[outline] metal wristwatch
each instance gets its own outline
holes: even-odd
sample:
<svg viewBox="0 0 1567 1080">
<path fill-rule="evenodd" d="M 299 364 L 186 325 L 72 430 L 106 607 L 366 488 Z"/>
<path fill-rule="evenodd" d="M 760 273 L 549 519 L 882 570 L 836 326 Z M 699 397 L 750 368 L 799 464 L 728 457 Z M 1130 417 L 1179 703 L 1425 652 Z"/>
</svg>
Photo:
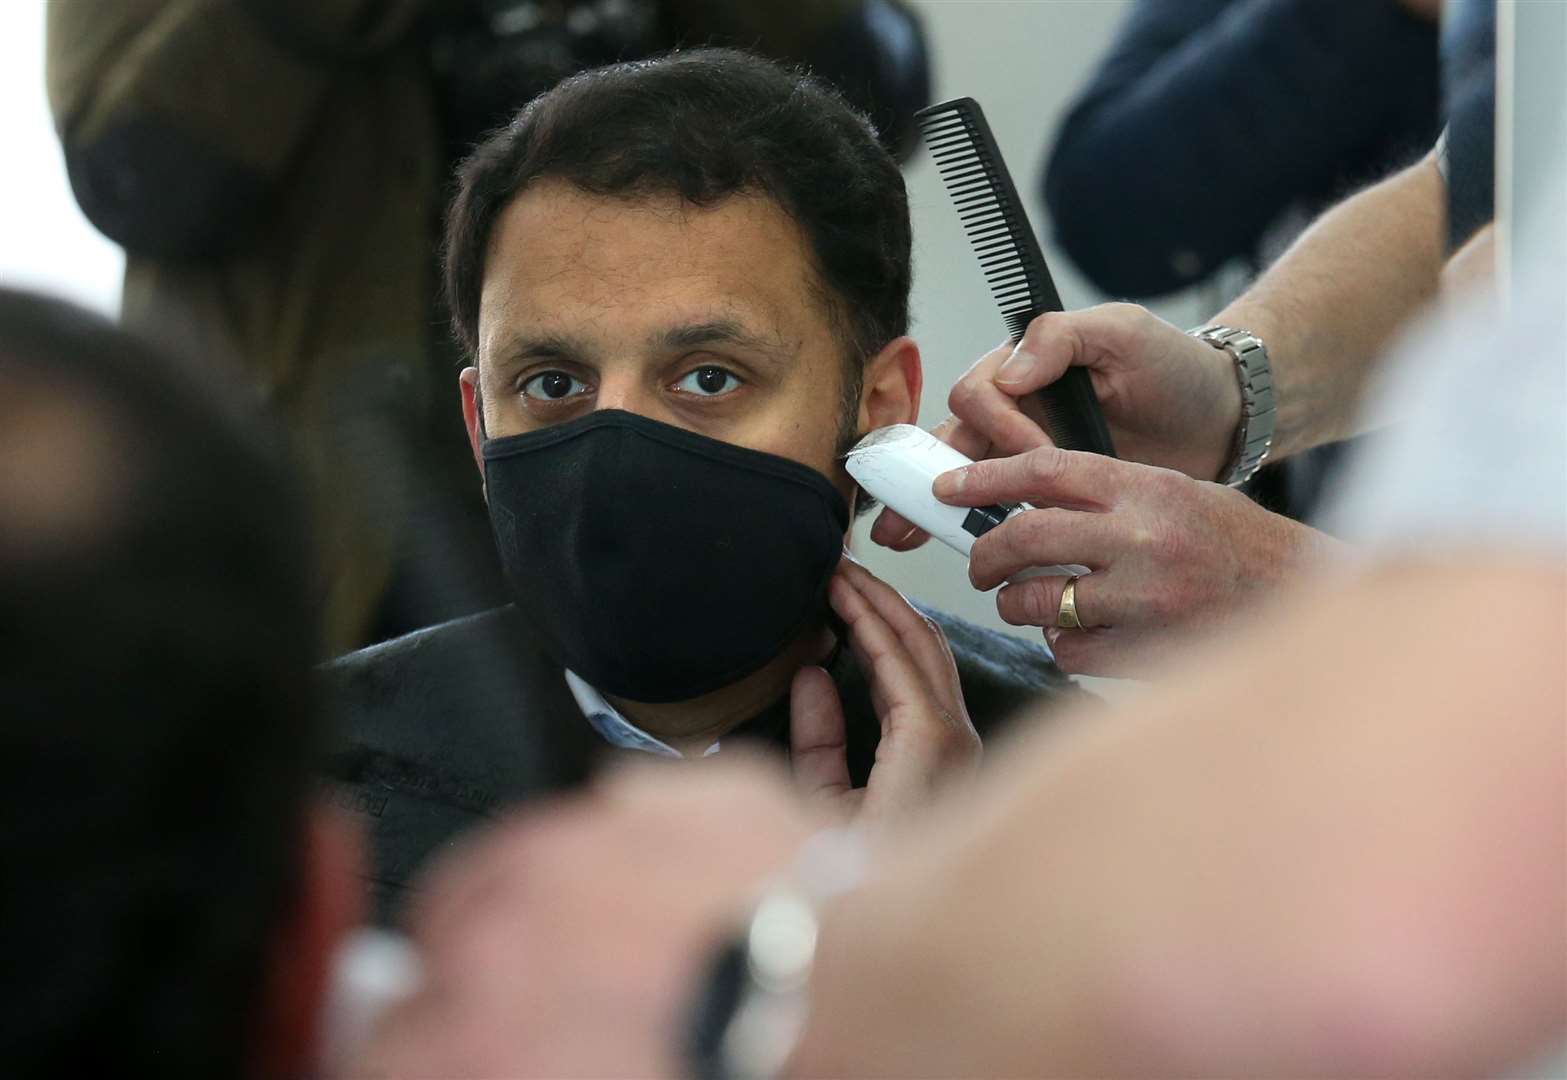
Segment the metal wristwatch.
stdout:
<svg viewBox="0 0 1567 1080">
<path fill-rule="evenodd" d="M 723 942 L 711 957 L 696 998 L 691 1002 L 681 1050 L 689 1073 L 696 1080 L 774 1080 L 781 1076 L 802 1035 L 809 1015 L 808 986 L 816 958 L 820 905 L 858 885 L 867 860 L 863 838 L 851 828 L 824 829 L 808 841 L 787 877 L 763 896 L 738 934 Z"/>
<path fill-rule="evenodd" d="M 1235 366 L 1242 397 L 1241 420 L 1236 433 L 1230 465 L 1221 480 L 1230 486 L 1239 486 L 1251 478 L 1265 461 L 1271 449 L 1275 432 L 1276 411 L 1269 356 L 1265 344 L 1252 332 L 1223 325 L 1212 325 L 1188 331 L 1191 335 L 1230 355 Z"/>
</svg>

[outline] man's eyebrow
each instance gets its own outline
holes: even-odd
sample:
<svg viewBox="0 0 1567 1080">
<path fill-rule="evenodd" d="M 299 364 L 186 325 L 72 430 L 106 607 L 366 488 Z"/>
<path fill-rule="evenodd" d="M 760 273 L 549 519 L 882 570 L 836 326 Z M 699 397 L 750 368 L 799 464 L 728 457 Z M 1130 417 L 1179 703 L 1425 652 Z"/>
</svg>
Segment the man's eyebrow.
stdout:
<svg viewBox="0 0 1567 1080">
<path fill-rule="evenodd" d="M 781 362 L 793 355 L 783 341 L 775 337 L 763 336 L 749 330 L 736 320 L 720 318 L 670 327 L 655 336 L 655 346 L 665 350 L 691 349 L 709 345 L 722 344 L 733 345 L 759 353 L 765 358 Z"/>
<path fill-rule="evenodd" d="M 561 335 L 545 333 L 518 335 L 510 338 L 494 353 L 497 364 L 517 365 L 536 360 L 550 360 L 581 361 L 590 351 L 580 342 Z"/>
</svg>

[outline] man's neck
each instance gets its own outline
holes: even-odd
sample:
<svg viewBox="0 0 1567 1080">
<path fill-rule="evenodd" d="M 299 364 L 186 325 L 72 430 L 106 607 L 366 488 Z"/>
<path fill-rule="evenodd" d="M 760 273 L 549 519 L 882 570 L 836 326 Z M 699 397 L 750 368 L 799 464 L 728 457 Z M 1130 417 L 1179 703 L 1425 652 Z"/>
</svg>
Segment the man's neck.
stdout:
<svg viewBox="0 0 1567 1080">
<path fill-rule="evenodd" d="M 633 724 L 687 756 L 698 755 L 734 729 L 757 716 L 788 694 L 794 675 L 806 664 L 822 662 L 830 653 L 836 641 L 831 631 L 821 627 L 804 635 L 763 668 L 744 679 L 703 696 L 683 702 L 653 704 L 605 696 Z"/>
</svg>

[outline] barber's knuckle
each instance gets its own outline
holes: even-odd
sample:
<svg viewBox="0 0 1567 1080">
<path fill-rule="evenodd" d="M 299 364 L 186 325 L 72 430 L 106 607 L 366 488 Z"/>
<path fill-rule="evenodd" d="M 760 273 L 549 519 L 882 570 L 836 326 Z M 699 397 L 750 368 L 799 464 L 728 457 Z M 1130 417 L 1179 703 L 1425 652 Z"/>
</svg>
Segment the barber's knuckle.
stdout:
<svg viewBox="0 0 1567 1080">
<path fill-rule="evenodd" d="M 1017 540 L 1031 550 L 1036 550 L 1047 541 L 1049 537 L 1058 526 L 1057 511 L 1052 508 L 1034 509 L 1019 517 L 1014 535 Z"/>
<path fill-rule="evenodd" d="M 1035 317 L 1027 328 L 1024 335 L 1029 344 L 1039 344 L 1059 335 L 1070 325 L 1070 319 L 1065 313 L 1055 312 L 1045 312 Z"/>
<path fill-rule="evenodd" d="M 1123 332 L 1137 336 L 1146 335 L 1160 322 L 1148 309 L 1138 304 L 1123 301 L 1114 303 L 1109 307 L 1113 325 Z"/>
<path fill-rule="evenodd" d="M 1027 474 L 1030 481 L 1043 487 L 1053 486 L 1061 477 L 1065 467 L 1065 454 L 1055 448 L 1043 447 L 1029 453 L 1027 460 Z"/>
<path fill-rule="evenodd" d="M 956 416 L 963 418 L 971 416 L 976 406 L 980 393 L 979 382 L 981 377 L 971 371 L 958 380 L 949 391 L 947 403 L 950 411 Z"/>
</svg>

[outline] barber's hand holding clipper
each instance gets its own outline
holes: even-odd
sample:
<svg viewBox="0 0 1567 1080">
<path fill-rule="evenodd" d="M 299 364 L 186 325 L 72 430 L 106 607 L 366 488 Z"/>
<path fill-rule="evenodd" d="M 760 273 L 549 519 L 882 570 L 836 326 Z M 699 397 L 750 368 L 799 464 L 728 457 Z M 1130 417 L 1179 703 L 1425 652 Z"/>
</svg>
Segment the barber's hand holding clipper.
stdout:
<svg viewBox="0 0 1567 1080">
<path fill-rule="evenodd" d="M 981 461 L 938 477 L 932 490 L 939 500 L 961 507 L 1025 501 L 1036 508 L 1008 519 L 973 542 L 969 567 L 970 580 L 981 591 L 1002 586 L 996 596 L 997 611 L 1007 623 L 1042 627 L 1061 667 L 1075 673 L 1124 676 L 1144 674 L 1182 634 L 1219 623 L 1278 584 L 1289 565 L 1300 563 L 1332 541 L 1284 517 L 1267 512 L 1234 488 L 1194 480 L 1177 472 L 1044 445 L 1020 455 Z M 1019 575 L 1035 566 L 1076 563 L 1093 571 L 1081 577 Z M 1074 596 L 1063 602 L 1069 584 Z"/>
<path fill-rule="evenodd" d="M 1016 346 L 1006 342 L 979 359 L 954 385 L 948 397 L 952 415 L 933 430 L 935 436 L 974 460 L 1020 454 L 1051 442 L 1045 432 L 1023 411 L 1022 399 L 1059 379 L 1072 365 L 1087 368 L 1120 459 L 1178 470 L 1199 480 L 1219 480 L 1231 457 L 1242 404 L 1234 367 L 1227 355 L 1134 304 L 1112 303 L 1078 311 L 1045 313 L 1032 321 Z M 875 543 L 906 551 L 923 543 L 925 537 L 894 513 L 883 512 L 870 533 Z"/>
<path fill-rule="evenodd" d="M 791 700 L 791 761 L 796 780 L 804 795 L 839 815 L 874 824 L 888 823 L 925 807 L 939 787 L 969 778 L 978 766 L 981 743 L 965 708 L 953 655 L 940 628 L 908 603 L 898 592 L 846 556 L 831 582 L 830 603 L 847 628 L 848 643 L 866 677 L 882 731 L 874 766 L 864 789 L 851 789 L 843 708 L 830 675 L 820 667 L 804 668 L 794 679 Z"/>
<path fill-rule="evenodd" d="M 969 571 L 976 588 L 991 589 L 1032 567 L 1075 562 L 1094 571 L 1084 578 L 1039 577 L 1005 586 L 997 595 L 998 612 L 1010 623 L 1043 627 L 1063 669 L 1086 674 L 1131 675 L 1145 671 L 1180 632 L 1222 622 L 1250 598 L 1277 586 L 1305 563 L 1337 545 L 1322 533 L 1264 510 L 1218 480 L 1229 480 L 1237 467 L 1236 438 L 1246 413 L 1235 359 L 1229 351 L 1185 333 L 1134 304 L 1109 304 L 1081 311 L 1048 313 L 1033 320 L 1017 346 L 1005 345 L 984 356 L 954 387 L 948 401 L 954 413 L 933 434 L 977 463 L 936 483 L 936 497 L 962 507 L 1024 501 L 1039 509 L 1007 521 L 974 543 Z M 1071 366 L 1087 367 L 1121 460 L 1058 450 L 1020 404 L 1026 396 L 1056 380 Z M 899 516 L 885 510 L 870 534 L 873 540 L 900 551 L 917 547 L 926 536 Z"/>
</svg>

